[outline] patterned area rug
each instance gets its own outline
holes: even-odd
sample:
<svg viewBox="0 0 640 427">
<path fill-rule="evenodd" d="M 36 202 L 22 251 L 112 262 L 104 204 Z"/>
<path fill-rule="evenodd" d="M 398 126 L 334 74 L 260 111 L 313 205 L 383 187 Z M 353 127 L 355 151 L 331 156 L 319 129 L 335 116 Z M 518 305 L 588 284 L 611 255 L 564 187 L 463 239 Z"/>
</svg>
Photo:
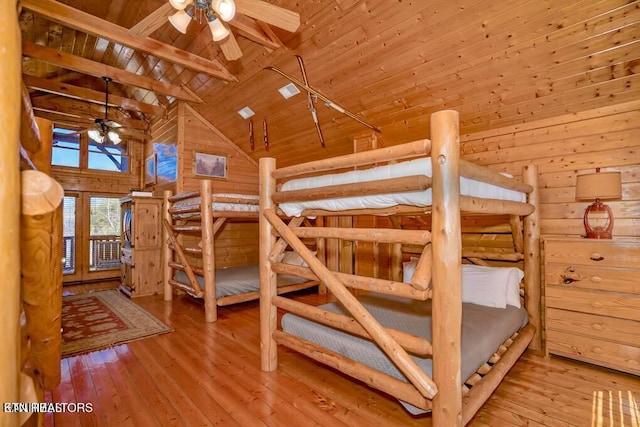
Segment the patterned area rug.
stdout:
<svg viewBox="0 0 640 427">
<path fill-rule="evenodd" d="M 62 316 L 62 358 L 68 357 L 114 346 L 120 344 L 173 331 L 173 330 L 116 290 L 102 291 L 63 297 Z"/>
</svg>

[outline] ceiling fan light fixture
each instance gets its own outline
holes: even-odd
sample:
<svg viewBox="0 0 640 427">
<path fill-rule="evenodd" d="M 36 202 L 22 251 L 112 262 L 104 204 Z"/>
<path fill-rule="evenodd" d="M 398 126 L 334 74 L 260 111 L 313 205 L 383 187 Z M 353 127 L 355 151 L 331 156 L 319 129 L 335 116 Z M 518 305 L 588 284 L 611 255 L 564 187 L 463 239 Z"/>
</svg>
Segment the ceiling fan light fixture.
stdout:
<svg viewBox="0 0 640 427">
<path fill-rule="evenodd" d="M 169 2 L 174 9 L 179 10 L 184 10 L 188 5 L 192 3 L 192 0 L 169 0 Z"/>
<path fill-rule="evenodd" d="M 111 131 L 109 131 L 107 135 L 111 142 L 115 145 L 119 144 L 121 141 L 121 139 L 117 132 Z"/>
<path fill-rule="evenodd" d="M 220 18 L 220 19 L 227 22 L 234 18 L 236 12 L 236 8 L 234 0 L 212 0 L 212 7 Z"/>
<path fill-rule="evenodd" d="M 97 130 L 93 129 L 88 131 L 88 136 L 94 141 L 98 143 L 102 143 L 103 141 L 103 139 L 101 133 Z"/>
<path fill-rule="evenodd" d="M 221 20 L 216 17 L 214 13 L 207 16 L 208 24 L 212 34 L 213 41 L 220 41 L 224 39 L 228 36 L 230 32 L 224 25 Z"/>
<path fill-rule="evenodd" d="M 192 18 L 186 11 L 182 10 L 178 10 L 176 13 L 168 17 L 168 19 L 172 26 L 182 33 L 186 34 L 187 29 L 192 19 Z"/>
</svg>

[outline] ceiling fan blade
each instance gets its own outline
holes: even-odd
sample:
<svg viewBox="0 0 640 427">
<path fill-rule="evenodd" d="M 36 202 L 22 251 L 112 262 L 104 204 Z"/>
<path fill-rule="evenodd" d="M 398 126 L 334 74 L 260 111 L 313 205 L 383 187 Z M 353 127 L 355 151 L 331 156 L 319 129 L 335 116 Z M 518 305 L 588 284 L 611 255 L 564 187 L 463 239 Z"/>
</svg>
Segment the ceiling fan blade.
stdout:
<svg viewBox="0 0 640 427">
<path fill-rule="evenodd" d="M 227 60 L 236 60 L 242 57 L 242 52 L 232 31 L 230 31 L 228 36 L 224 39 L 219 42 L 220 47 L 224 55 Z M 225 25 L 229 29 L 225 22 L 224 26 Z"/>
<path fill-rule="evenodd" d="M 128 30 L 132 36 L 143 37 L 148 36 L 163 25 L 168 22 L 167 17 L 173 13 L 175 13 L 175 10 L 168 1 Z"/>
<path fill-rule="evenodd" d="M 108 127 L 118 129 L 116 128 L 121 128 L 122 126 L 121 124 L 115 121 L 111 120 L 104 120 L 104 122 Z"/>
<path fill-rule="evenodd" d="M 294 32 L 300 27 L 300 14 L 281 7 L 259 0 L 235 0 L 237 12 L 274 26 L 278 27 L 290 32 Z"/>
</svg>

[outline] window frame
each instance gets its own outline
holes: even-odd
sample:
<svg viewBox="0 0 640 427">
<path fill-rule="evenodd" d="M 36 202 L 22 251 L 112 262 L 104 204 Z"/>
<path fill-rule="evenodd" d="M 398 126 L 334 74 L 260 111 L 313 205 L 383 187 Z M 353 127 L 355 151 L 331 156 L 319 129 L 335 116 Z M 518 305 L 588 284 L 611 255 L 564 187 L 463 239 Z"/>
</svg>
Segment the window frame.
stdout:
<svg viewBox="0 0 640 427">
<path fill-rule="evenodd" d="M 53 171 L 67 172 L 79 172 L 97 174 L 128 175 L 132 174 L 131 156 L 132 152 L 130 138 L 123 136 L 121 144 L 126 144 L 126 150 L 120 155 L 122 159 L 126 159 L 127 169 L 126 171 L 119 171 L 100 169 L 89 168 L 89 156 L 90 142 L 86 132 L 82 132 L 79 136 L 80 147 L 79 148 L 79 166 L 77 167 L 73 166 L 51 165 Z M 55 129 L 61 129 L 73 131 L 79 131 L 76 129 L 59 125 L 54 125 L 54 141 L 55 139 Z M 52 150 L 54 148 L 52 143 Z"/>
</svg>

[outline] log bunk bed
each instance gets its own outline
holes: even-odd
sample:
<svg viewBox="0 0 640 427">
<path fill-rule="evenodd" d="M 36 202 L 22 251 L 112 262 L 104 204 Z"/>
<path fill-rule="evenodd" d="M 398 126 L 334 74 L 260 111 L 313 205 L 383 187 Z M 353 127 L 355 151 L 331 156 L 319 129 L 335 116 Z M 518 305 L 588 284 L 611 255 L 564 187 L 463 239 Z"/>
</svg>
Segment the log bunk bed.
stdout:
<svg viewBox="0 0 640 427">
<path fill-rule="evenodd" d="M 259 268 L 257 264 L 220 269 L 216 269 L 215 256 L 215 238 L 227 221 L 258 221 L 258 195 L 250 195 L 219 193 L 212 193 L 212 181 L 202 179 L 199 190 L 173 195 L 168 191 L 164 191 L 164 223 L 163 248 L 164 284 L 163 289 L 165 301 L 172 301 L 174 288 L 181 290 L 194 297 L 204 299 L 205 322 L 215 322 L 217 318 L 217 307 L 259 299 Z M 281 278 L 278 289 L 279 293 L 291 292 L 316 286 L 319 282 L 290 276 Z"/>
<path fill-rule="evenodd" d="M 277 370 L 277 343 L 286 346 L 353 377 L 398 399 L 413 414 L 431 412 L 434 427 L 466 425 L 528 346 L 539 347 L 540 316 L 539 225 L 537 174 L 535 166 L 524 167 L 522 182 L 461 160 L 457 111 L 440 111 L 431 116 L 431 139 L 277 169 L 275 158 L 261 158 L 260 169 L 261 366 L 267 372 Z M 509 220 L 518 254 L 514 259 L 524 261 L 523 293 L 526 311 L 498 340 L 481 362 L 467 360 L 469 355 L 480 351 L 467 342 L 470 335 L 485 336 L 462 319 L 480 323 L 473 311 L 481 305 L 463 304 L 463 256 L 483 266 L 492 256 L 473 251 L 466 255 L 462 247 L 462 214 L 504 215 Z M 421 245 L 423 249 L 410 283 L 353 275 L 329 270 L 299 239 L 308 237 L 391 243 L 395 251 L 402 246 Z M 431 230 L 300 227 L 283 223 L 281 210 L 289 216 L 386 215 L 431 215 Z M 325 284 L 336 302 L 317 307 L 276 295 L 276 279 L 279 274 L 296 275 Z M 424 156 L 431 157 L 433 172 L 401 177 L 383 174 L 381 168 L 397 166 L 395 162 Z M 461 195 L 461 181 L 471 179 L 519 194 L 522 201 L 505 200 L 492 196 Z M 309 267 L 285 265 L 278 261 L 283 248 L 290 245 Z M 400 194 L 401 199 L 384 206 L 369 207 L 367 199 L 383 192 Z M 319 176 L 328 172 L 372 166 L 389 161 L 389 165 L 361 171 Z M 403 197 L 408 194 L 423 194 L 431 189 L 432 201 L 414 202 Z M 369 182 L 353 182 L 343 176 L 370 171 Z M 487 309 L 496 313 L 525 311 L 507 306 Z M 286 312 L 278 329 L 277 308 Z M 316 175 L 309 179 L 290 179 L 302 175 Z M 319 178 L 327 178 L 325 186 L 319 188 Z M 353 206 L 342 201 L 357 200 Z"/>
</svg>

